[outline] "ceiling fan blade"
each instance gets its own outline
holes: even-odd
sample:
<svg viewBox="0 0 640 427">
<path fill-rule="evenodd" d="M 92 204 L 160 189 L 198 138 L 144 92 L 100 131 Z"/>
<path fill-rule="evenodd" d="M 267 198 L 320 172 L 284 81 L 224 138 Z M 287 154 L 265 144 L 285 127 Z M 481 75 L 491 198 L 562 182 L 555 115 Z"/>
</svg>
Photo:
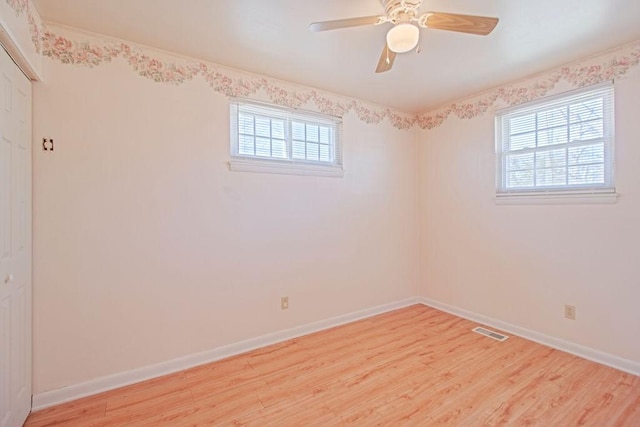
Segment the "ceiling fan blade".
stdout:
<svg viewBox="0 0 640 427">
<path fill-rule="evenodd" d="M 352 18 L 312 23 L 309 27 L 310 31 L 316 32 L 351 27 L 377 24 L 385 22 L 386 18 L 385 16 L 368 16 L 364 17 Z"/>
<path fill-rule="evenodd" d="M 455 14 L 436 12 L 427 12 L 418 18 L 419 25 L 426 28 L 438 29 L 472 34 L 481 35 L 488 35 L 496 26 L 498 22 L 498 18 L 478 16 Z"/>
<path fill-rule="evenodd" d="M 382 73 L 390 70 L 393 66 L 396 55 L 396 52 L 390 50 L 386 42 L 381 55 L 375 73 Z"/>
</svg>

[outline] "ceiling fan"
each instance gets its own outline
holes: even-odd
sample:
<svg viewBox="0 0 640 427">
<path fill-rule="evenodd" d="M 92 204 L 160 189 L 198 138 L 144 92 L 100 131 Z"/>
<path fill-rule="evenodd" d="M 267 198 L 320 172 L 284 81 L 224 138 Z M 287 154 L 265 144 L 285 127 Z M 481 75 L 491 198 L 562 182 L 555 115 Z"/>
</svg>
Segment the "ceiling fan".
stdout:
<svg viewBox="0 0 640 427">
<path fill-rule="evenodd" d="M 423 0 L 380 0 L 385 10 L 385 15 L 360 17 L 312 23 L 309 28 L 314 32 L 366 25 L 378 25 L 391 22 L 394 26 L 387 32 L 385 45 L 376 69 L 376 73 L 388 72 L 392 67 L 397 53 L 409 52 L 417 46 L 420 34 L 419 27 L 433 29 L 438 29 L 480 35 L 487 35 L 494 29 L 498 22 L 498 18 L 437 12 L 426 12 L 422 14 L 417 13 Z"/>
</svg>

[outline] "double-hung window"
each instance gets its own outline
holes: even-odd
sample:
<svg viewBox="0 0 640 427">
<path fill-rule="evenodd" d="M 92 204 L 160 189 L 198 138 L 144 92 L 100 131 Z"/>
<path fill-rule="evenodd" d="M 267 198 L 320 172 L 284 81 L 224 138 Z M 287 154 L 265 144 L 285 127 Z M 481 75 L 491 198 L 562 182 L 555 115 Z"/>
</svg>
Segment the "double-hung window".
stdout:
<svg viewBox="0 0 640 427">
<path fill-rule="evenodd" d="M 615 192 L 613 170 L 614 115 L 614 92 L 612 83 L 607 83 L 503 110 L 497 114 L 496 125 L 497 177 L 497 197 L 503 196 L 579 195 Z"/>
<path fill-rule="evenodd" d="M 341 119 L 312 112 L 285 108 L 273 105 L 235 99 L 230 103 L 231 133 L 231 169 L 248 171 L 329 176 L 343 176 L 341 145 Z"/>
</svg>

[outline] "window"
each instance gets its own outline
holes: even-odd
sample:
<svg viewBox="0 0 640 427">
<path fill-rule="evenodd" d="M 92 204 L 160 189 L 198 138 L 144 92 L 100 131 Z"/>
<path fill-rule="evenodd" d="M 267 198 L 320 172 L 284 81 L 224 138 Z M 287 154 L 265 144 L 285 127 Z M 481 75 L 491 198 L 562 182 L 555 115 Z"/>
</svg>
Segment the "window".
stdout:
<svg viewBox="0 0 640 427">
<path fill-rule="evenodd" d="M 504 110 L 498 113 L 496 122 L 497 174 L 497 197 L 513 195 L 544 195 L 614 193 L 613 169 L 614 115 L 614 93 L 612 84 L 608 83 Z"/>
<path fill-rule="evenodd" d="M 311 112 L 286 108 L 243 100 L 232 100 L 230 108 L 231 126 L 231 170 L 237 170 L 330 176 L 343 176 L 342 164 L 340 138 L 341 122 L 338 118 Z"/>
</svg>

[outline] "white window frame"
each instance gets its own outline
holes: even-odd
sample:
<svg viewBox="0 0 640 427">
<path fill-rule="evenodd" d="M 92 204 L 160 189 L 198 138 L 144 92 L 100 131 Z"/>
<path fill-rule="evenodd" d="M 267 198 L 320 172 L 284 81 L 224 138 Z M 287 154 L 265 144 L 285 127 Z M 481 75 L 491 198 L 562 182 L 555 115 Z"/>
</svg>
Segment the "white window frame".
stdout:
<svg viewBox="0 0 640 427">
<path fill-rule="evenodd" d="M 537 203 L 547 204 L 564 203 L 615 203 L 617 199 L 614 180 L 614 133 L 615 129 L 614 110 L 614 91 L 613 82 L 606 82 L 596 85 L 579 89 L 501 110 L 496 113 L 495 131 L 496 147 L 496 202 L 502 204 Z M 582 142 L 571 142 L 510 151 L 504 150 L 508 143 L 508 132 L 509 120 L 536 112 L 544 111 L 554 107 L 568 106 L 577 102 L 581 99 L 587 99 L 592 98 L 603 97 L 605 101 L 603 116 L 604 170 L 604 183 L 572 185 L 568 184 L 553 186 L 535 186 L 535 175 L 533 187 L 524 187 L 508 188 L 506 182 L 506 160 L 508 154 L 531 152 L 535 153 L 563 147 L 567 148 L 588 143 Z M 571 125 L 567 117 L 567 134 Z"/>
<path fill-rule="evenodd" d="M 230 103 L 230 170 L 235 171 L 288 174 L 295 175 L 308 175 L 334 177 L 344 177 L 344 172 L 342 161 L 342 118 L 299 109 L 294 109 L 256 101 L 237 98 L 231 98 Z M 240 137 L 239 122 L 239 115 L 242 111 L 270 119 L 285 120 L 285 138 L 287 159 L 255 155 L 240 154 L 239 143 Z M 294 159 L 292 153 L 292 126 L 293 122 L 328 128 L 333 152 L 332 162 L 301 159 Z"/>
</svg>

